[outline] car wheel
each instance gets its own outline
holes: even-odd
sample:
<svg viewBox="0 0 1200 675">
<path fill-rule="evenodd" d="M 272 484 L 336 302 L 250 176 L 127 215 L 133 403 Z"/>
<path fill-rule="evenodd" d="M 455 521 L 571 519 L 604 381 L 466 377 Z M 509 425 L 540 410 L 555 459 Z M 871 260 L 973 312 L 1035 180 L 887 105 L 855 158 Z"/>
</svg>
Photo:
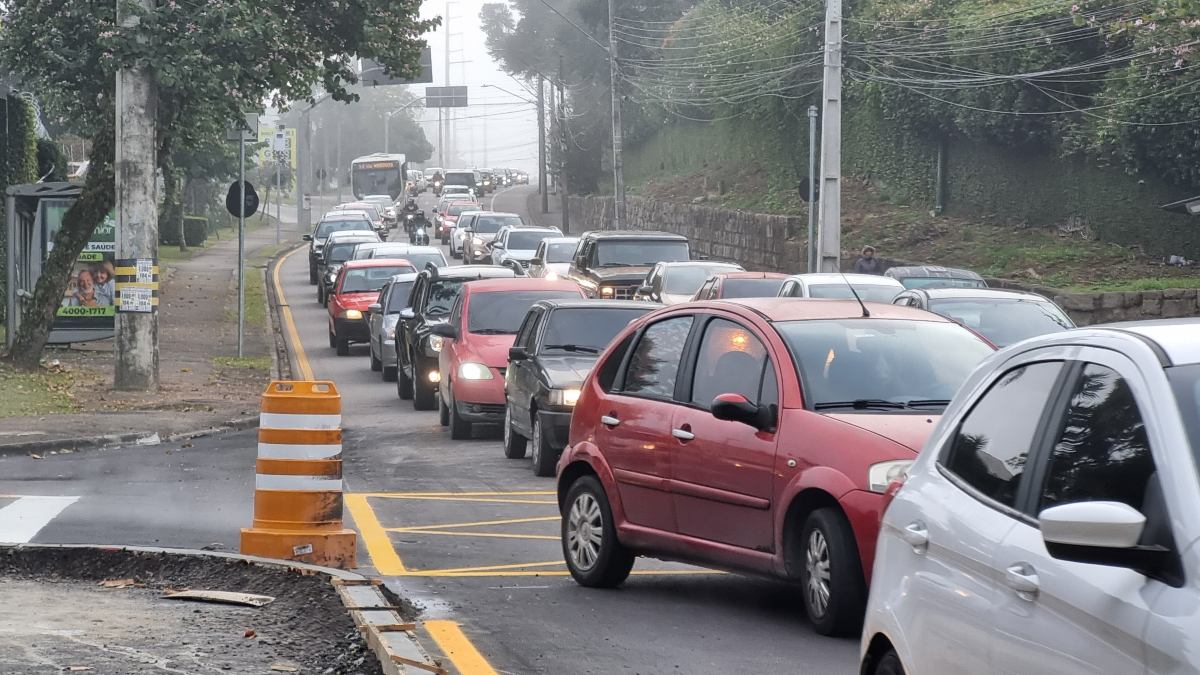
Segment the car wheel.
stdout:
<svg viewBox="0 0 1200 675">
<path fill-rule="evenodd" d="M 331 328 L 328 332 L 329 346 L 331 348 L 337 348 L 337 340 L 335 334 Z"/>
<path fill-rule="evenodd" d="M 471 438 L 472 424 L 463 420 L 459 417 L 456 404 L 451 391 L 448 395 L 445 405 L 448 409 L 448 425 L 450 432 L 451 439 L 456 440 L 467 440 Z"/>
<path fill-rule="evenodd" d="M 450 419 L 449 414 L 449 409 L 446 404 L 444 398 L 439 396 L 438 406 L 439 410 L 439 422 L 441 426 L 445 427 L 449 426 Z"/>
<path fill-rule="evenodd" d="M 533 433 L 531 438 L 533 471 L 537 477 L 554 477 L 558 456 L 556 449 L 550 446 L 544 435 L 544 428 L 538 416 L 534 413 Z"/>
<path fill-rule="evenodd" d="M 350 344 L 348 338 L 335 335 L 336 351 L 337 356 L 348 356 L 350 353 Z"/>
<path fill-rule="evenodd" d="M 315 285 L 319 282 L 316 265 L 310 261 L 309 268 L 309 281 L 310 285 Z"/>
<path fill-rule="evenodd" d="M 376 355 L 373 344 L 373 341 L 370 353 L 370 367 L 373 372 L 379 372 L 383 370 L 382 360 Z"/>
<path fill-rule="evenodd" d="M 905 671 L 897 653 L 893 649 L 889 649 L 875 661 L 873 670 L 871 671 L 872 675 L 905 675 Z"/>
<path fill-rule="evenodd" d="M 850 526 L 844 515 L 837 508 L 825 507 L 812 512 L 806 520 L 802 529 L 800 545 L 803 557 L 800 569 L 805 608 L 816 632 L 823 635 L 852 635 L 860 630 L 865 607 L 866 591 L 859 555 Z"/>
<path fill-rule="evenodd" d="M 398 397 L 402 400 L 407 400 L 411 399 L 412 393 L 412 380 L 404 370 L 399 358 L 399 353 L 397 353 L 397 376 L 396 380 Z"/>
<path fill-rule="evenodd" d="M 509 459 L 523 459 L 526 455 L 527 439 L 522 436 L 513 428 L 512 419 L 511 406 L 506 406 L 505 418 L 503 428 L 503 444 L 505 457 Z"/>
<path fill-rule="evenodd" d="M 634 554 L 618 541 L 609 503 L 598 479 L 588 474 L 571 485 L 565 501 L 564 516 L 561 521 L 561 540 L 565 561 L 572 576 L 579 584 L 587 587 L 610 588 L 620 585 L 629 575 L 634 562 Z"/>
<path fill-rule="evenodd" d="M 424 382 L 417 371 L 415 359 L 413 365 L 414 372 L 412 380 L 412 397 L 414 409 L 420 411 L 425 411 L 434 410 L 436 405 L 436 393 L 432 384 Z"/>
<path fill-rule="evenodd" d="M 452 258 L 456 259 L 460 259 L 463 257 L 461 253 L 457 251 L 452 249 L 450 253 Z"/>
</svg>

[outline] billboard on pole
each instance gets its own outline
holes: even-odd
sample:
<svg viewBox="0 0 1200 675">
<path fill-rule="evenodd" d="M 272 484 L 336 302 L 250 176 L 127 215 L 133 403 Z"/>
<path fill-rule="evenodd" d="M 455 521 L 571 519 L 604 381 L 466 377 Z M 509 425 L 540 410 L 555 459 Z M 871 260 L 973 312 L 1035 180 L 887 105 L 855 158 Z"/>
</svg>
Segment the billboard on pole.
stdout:
<svg viewBox="0 0 1200 675">
<path fill-rule="evenodd" d="M 260 126 L 258 133 L 258 141 L 261 145 L 257 153 L 257 161 L 260 166 L 264 166 L 274 161 L 274 157 L 283 155 L 294 173 L 297 169 L 297 154 L 296 129 L 292 128 L 281 129 L 270 127 Z"/>
</svg>

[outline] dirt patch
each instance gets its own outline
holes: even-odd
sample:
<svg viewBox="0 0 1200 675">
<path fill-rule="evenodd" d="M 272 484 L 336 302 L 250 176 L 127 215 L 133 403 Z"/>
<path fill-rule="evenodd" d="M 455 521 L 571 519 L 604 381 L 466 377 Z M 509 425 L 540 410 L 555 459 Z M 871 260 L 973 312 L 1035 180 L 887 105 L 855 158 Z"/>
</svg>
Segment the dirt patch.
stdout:
<svg viewBox="0 0 1200 675">
<path fill-rule="evenodd" d="M 232 559 L 130 552 L 121 550 L 17 548 L 0 553 L 0 673 L 60 672 L 71 666 L 86 666 L 96 673 L 268 673 L 277 665 L 285 672 L 371 675 L 382 672 L 325 576 L 282 567 L 256 565 Z M 258 608 L 197 603 L 160 598 L 167 587 L 237 591 L 274 596 L 274 603 Z M 104 588 L 97 584 L 106 579 L 135 579 L 138 587 Z"/>
</svg>

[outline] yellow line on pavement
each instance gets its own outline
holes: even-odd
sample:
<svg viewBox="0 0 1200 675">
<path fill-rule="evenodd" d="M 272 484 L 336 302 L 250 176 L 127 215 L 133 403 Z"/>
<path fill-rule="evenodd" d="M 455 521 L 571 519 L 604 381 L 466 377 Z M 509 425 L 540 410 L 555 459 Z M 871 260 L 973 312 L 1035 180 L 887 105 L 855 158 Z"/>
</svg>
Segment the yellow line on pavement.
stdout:
<svg viewBox="0 0 1200 675">
<path fill-rule="evenodd" d="M 439 647 L 461 675 L 498 675 L 486 659 L 466 636 L 457 622 L 448 620 L 433 620 L 424 622 L 424 626 Z"/>
<path fill-rule="evenodd" d="M 566 563 L 561 560 L 556 561 L 510 564 L 486 566 L 457 568 L 426 570 L 414 570 L 409 573 L 414 576 L 445 575 L 494 571 L 514 570 L 531 567 L 563 566 Z"/>
<path fill-rule="evenodd" d="M 560 541 L 560 536 L 556 535 L 515 534 L 509 533 L 472 532 L 454 531 L 445 531 L 433 529 L 408 529 L 405 533 L 414 534 L 421 534 L 468 537 L 499 538 L 537 540 L 547 540 Z"/>
<path fill-rule="evenodd" d="M 280 280 L 280 270 L 287 259 L 305 248 L 301 246 L 282 256 L 275 265 L 272 276 L 285 336 L 291 346 L 299 376 L 302 380 L 315 380 L 314 376 L 303 346 Z"/>
<path fill-rule="evenodd" d="M 439 530 L 469 527 L 514 524 L 538 522 L 560 521 L 560 516 L 546 516 L 544 517 L 536 517 L 483 521 L 479 521 L 460 523 L 438 524 L 423 525 L 394 528 L 384 528 L 389 532 L 406 532 L 418 530 L 439 529 Z"/>
<path fill-rule="evenodd" d="M 379 574 L 385 576 L 400 576 L 408 572 L 389 538 L 388 534 L 379 521 L 366 496 L 361 494 L 345 494 L 344 503 L 349 510 L 374 566 Z"/>
</svg>

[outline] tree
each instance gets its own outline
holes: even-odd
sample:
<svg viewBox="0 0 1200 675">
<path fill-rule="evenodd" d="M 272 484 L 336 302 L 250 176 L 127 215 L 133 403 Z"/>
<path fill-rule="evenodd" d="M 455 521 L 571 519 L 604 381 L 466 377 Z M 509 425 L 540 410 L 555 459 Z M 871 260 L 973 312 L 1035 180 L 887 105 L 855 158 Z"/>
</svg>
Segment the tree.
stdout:
<svg viewBox="0 0 1200 675">
<path fill-rule="evenodd" d="M 93 141 L 88 178 L 78 203 L 67 213 L 31 302 L 27 303 L 10 357 L 16 368 L 33 369 L 39 362 L 70 267 L 95 228 L 112 208 L 116 197 L 112 180 L 114 79 L 119 68 L 137 66 L 151 71 L 158 87 L 160 164 L 178 147 L 193 147 L 201 138 L 215 138 L 245 110 L 258 110 L 269 98 L 281 107 L 288 101 L 310 98 L 316 84 L 341 101 L 355 100 L 347 86 L 357 81 L 351 65 L 353 57 L 373 58 L 397 75 L 415 76 L 424 34 L 438 23 L 416 19 L 418 4 L 409 0 L 333 0 L 317 3 L 300 0 L 168 0 L 147 13 L 132 7 L 139 21 L 134 26 L 117 26 L 113 0 L 13 0 L 6 4 L 5 22 L 0 30 L 0 60 L 29 87 L 41 93 L 54 121 Z"/>
</svg>

